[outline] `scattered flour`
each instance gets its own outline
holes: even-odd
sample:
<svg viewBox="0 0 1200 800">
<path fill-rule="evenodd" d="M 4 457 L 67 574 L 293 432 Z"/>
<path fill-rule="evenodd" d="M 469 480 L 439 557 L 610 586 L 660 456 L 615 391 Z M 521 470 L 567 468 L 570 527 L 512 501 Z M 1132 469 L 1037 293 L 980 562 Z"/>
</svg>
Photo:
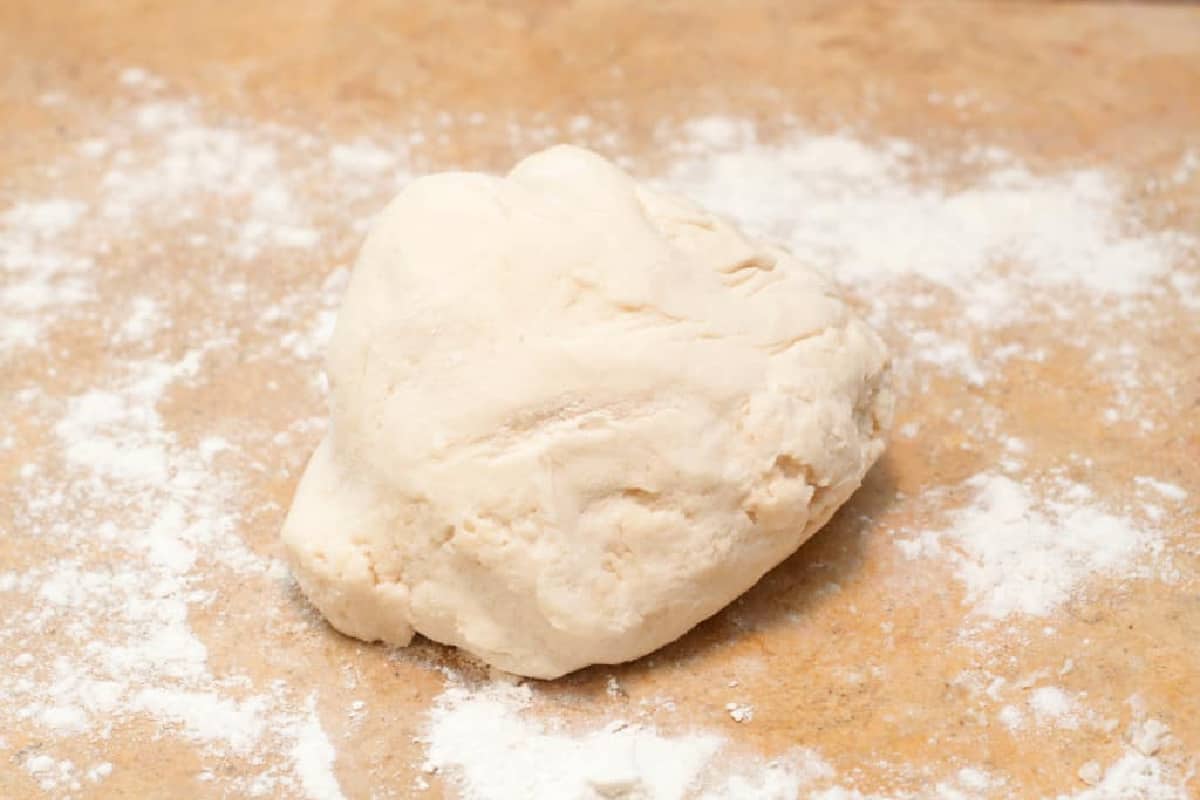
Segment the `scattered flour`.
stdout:
<svg viewBox="0 0 1200 800">
<path fill-rule="evenodd" d="M 87 776 L 88 780 L 94 783 L 98 783 L 111 774 L 114 766 L 109 762 L 102 762 L 88 769 Z"/>
<path fill-rule="evenodd" d="M 682 800 L 687 797 L 720 800 L 792 800 L 803 791 L 829 784 L 835 773 L 817 753 L 800 748 L 769 762 L 736 753 L 726 739 L 710 732 L 666 736 L 648 725 L 615 721 L 597 729 L 578 731 L 529 713 L 536 697 L 528 685 L 497 683 L 473 689 L 453 685 L 442 693 L 430 713 L 424 741 L 427 747 L 426 774 L 437 773 L 454 783 L 466 800 L 525 800 L 529 798 L 561 798 L 565 800 L 599 800 L 604 797 L 631 800 Z"/>
<path fill-rule="evenodd" d="M 151 73 L 144 69 L 136 67 L 132 67 L 122 70 L 118 77 L 119 83 L 123 86 L 131 88 L 142 88 L 154 91 L 161 90 L 166 86 L 166 82 L 162 78 Z"/>
<path fill-rule="evenodd" d="M 74 764 L 69 760 L 58 760 L 43 754 L 29 756 L 24 762 L 25 770 L 37 781 L 38 787 L 47 792 L 76 791 L 82 788 Z"/>
<path fill-rule="evenodd" d="M 1129 735 L 1130 742 L 1119 759 L 1104 770 L 1097 762 L 1089 762 L 1079 768 L 1079 777 L 1089 788 L 1069 795 L 1059 795 L 1057 800 L 1188 800 L 1191 796 L 1186 785 L 1188 776 L 1181 773 L 1178 768 L 1157 755 L 1168 735 L 1167 727 L 1157 720 L 1144 719 L 1135 723 Z"/>
<path fill-rule="evenodd" d="M 295 723 L 292 735 L 294 742 L 290 754 L 305 794 L 310 800 L 340 800 L 342 793 L 334 771 L 336 753 L 315 712 L 315 697 L 310 695 L 307 702 L 307 716 Z"/>
<path fill-rule="evenodd" d="M 320 241 L 307 209 L 295 198 L 278 143 L 236 128 L 205 125 L 190 104 L 161 100 L 137 108 L 131 138 L 118 149 L 101 181 L 105 192 L 99 215 L 110 225 L 132 224 L 146 206 L 156 205 L 155 224 L 196 227 L 206 237 L 232 238 L 231 251 L 244 260 L 252 260 L 265 248 L 311 248 Z M 290 147 L 312 145 L 310 139 L 292 136 Z M 135 145 L 139 156 L 131 156 Z"/>
<path fill-rule="evenodd" d="M 1022 712 L 1016 707 L 1012 705 L 1006 705 L 998 712 L 997 717 L 1001 723 L 1007 727 L 1010 731 L 1014 731 L 1021 727 L 1024 718 Z"/>
<path fill-rule="evenodd" d="M 734 702 L 726 703 L 725 709 L 734 721 L 740 723 L 748 722 L 752 720 L 754 714 L 752 706 L 747 704 L 741 704 Z"/>
<path fill-rule="evenodd" d="M 1151 489 L 1168 500 L 1176 502 L 1182 502 L 1187 499 L 1188 495 L 1187 491 L 1177 485 L 1148 476 L 1139 476 L 1134 479 L 1137 485 Z"/>
<path fill-rule="evenodd" d="M 44 791 L 66 794 L 105 780 L 115 768 L 107 762 L 77 768 L 55 753 L 79 737 L 104 741 L 119 722 L 148 720 L 161 735 L 192 741 L 211 763 L 240 759 L 239 770 L 203 770 L 197 779 L 219 781 L 231 795 L 280 795 L 327 800 L 340 797 L 332 744 L 324 732 L 314 704 L 277 679 L 264 686 L 235 671 L 213 669 L 207 647 L 188 621 L 193 612 L 212 608 L 214 579 L 261 583 L 264 593 L 279 580 L 281 566 L 247 548 L 242 537 L 242 480 L 248 465 L 238 446 L 211 434 L 191 444 L 170 426 L 159 409 L 170 391 L 204 384 L 213 355 L 235 351 L 240 312 L 229 304 L 248 297 L 225 253 L 250 264 L 264 251 L 326 251 L 315 224 L 331 216 L 360 218 L 393 190 L 404 151 L 357 142 L 344 146 L 278 127 L 209 123 L 193 103 L 153 98 L 123 109 L 45 170 L 47 175 L 97 175 L 82 196 L 30 198 L 0 210 L 0 356 L 45 348 L 47 332 L 60 323 L 83 320 L 110 349 L 87 359 L 45 352 L 47 377 L 84 367 L 73 394 L 49 396 L 40 385 L 5 393 L 6 415 L 47 430 L 47 446 L 32 450 L 10 484 L 12 536 L 29 543 L 30 560 L 18 570 L 0 573 L 0 603 L 14 610 L 0 630 L 2 651 L 18 653 L 0 684 L 0 730 L 37 730 L 38 748 L 22 763 Z M 280 343 L 267 357 L 311 360 L 329 335 L 344 270 L 316 289 L 300 290 L 274 315 Z M 177 304 L 195 303 L 199 292 L 227 292 L 203 326 L 172 335 L 183 350 L 167 350 L 155 335 L 173 327 Z M 125 270 L 144 278 L 138 294 L 110 304 L 105 282 Z M 119 83 L 141 97 L 162 90 L 164 82 L 142 69 L 122 71 Z M 160 285 L 166 258 L 195 270 L 196 285 Z M 4 447 L 17 447 L 13 426 L 0 423 Z M 161 241 L 188 245 L 167 253 Z M 307 188 L 314 184 L 328 188 L 315 198 Z M 64 649 L 52 630 L 74 645 Z"/>
<path fill-rule="evenodd" d="M 1097 169 L 1038 176 L 1013 155 L 993 147 L 965 151 L 961 166 L 983 170 L 981 178 L 956 191 L 920 179 L 925 160 L 911 143 L 893 140 L 874 147 L 849 135 L 794 134 L 776 144 L 760 144 L 751 124 L 713 117 L 691 123 L 677 138 L 680 155 L 665 180 L 701 203 L 785 240 L 799 256 L 831 270 L 845 281 L 875 287 L 897 278 L 918 278 L 960 294 L 972 322 L 988 324 L 1008 323 L 1026 310 L 1018 300 L 1032 288 L 1073 287 L 1105 295 L 1127 297 L 1144 292 L 1163 293 L 1174 263 L 1197 243 L 1194 237 L 1179 232 L 1151 233 L 1132 220 L 1119 181 Z"/>
<path fill-rule="evenodd" d="M 93 266 L 92 256 L 85 251 L 69 246 L 75 229 L 88 207 L 82 202 L 58 197 L 19 203 L 0 214 L 0 353 L 11 346 L 33 346 L 49 325 L 68 308 L 83 302 L 92 296 L 89 274 Z"/>
<path fill-rule="evenodd" d="M 1050 724 L 1057 728 L 1070 729 L 1078 728 L 1080 723 L 1080 714 L 1078 702 L 1069 694 L 1060 688 L 1052 686 L 1043 686 L 1035 689 L 1030 693 L 1029 704 L 1039 724 Z"/>
<path fill-rule="evenodd" d="M 665 800 L 682 797 L 724 743 L 712 733 L 667 739 L 651 729 L 619 723 L 581 736 L 552 730 L 537 720 L 521 718 L 520 712 L 533 701 L 529 687 L 498 685 L 482 692 L 455 687 L 444 692 L 430 716 L 427 760 L 432 769 L 457 773 L 464 796 L 473 800 L 501 800 L 540 797 L 627 797 L 641 794 Z"/>
<path fill-rule="evenodd" d="M 398 165 L 395 153 L 367 139 L 359 139 L 351 143 L 335 145 L 330 153 L 333 164 L 346 171 L 375 178 L 382 173 L 398 170 Z"/>
<path fill-rule="evenodd" d="M 122 341 L 131 342 L 144 341 L 151 336 L 161 330 L 171 326 L 171 321 L 166 315 L 160 303 L 153 298 L 144 296 L 134 297 L 131 302 L 130 309 L 126 318 L 119 330 L 119 336 Z"/>
<path fill-rule="evenodd" d="M 225 448 L 211 438 L 195 449 L 182 446 L 156 410 L 165 390 L 178 381 L 194 379 L 204 355 L 194 350 L 175 363 L 146 360 L 128 365 L 126 378 L 111 388 L 91 389 L 72 399 L 55 428 L 72 482 L 49 493 L 40 481 L 25 481 L 27 530 L 76 547 L 92 557 L 51 560 L 22 574 L 4 587 L 7 591 L 41 601 L 18 603 L 29 610 L 0 633 L 0 642 L 19 642 L 31 651 L 18 659 L 28 678 L 0 690 L 6 708 L 0 714 L 34 722 L 51 736 L 109 735 L 114 720 L 143 715 L 214 754 L 256 755 L 292 739 L 291 755 L 318 755 L 320 723 L 310 702 L 306 713 L 294 710 L 295 702 L 278 686 L 251 693 L 231 688 L 250 684 L 236 675 L 214 676 L 207 663 L 207 649 L 188 624 L 189 607 L 211 603 L 212 595 L 202 589 L 192 571 L 202 552 L 209 561 L 207 570 L 224 569 L 246 577 L 267 575 L 274 565 L 246 549 L 236 534 L 235 487 L 214 465 L 213 457 Z M 309 759 L 292 763 L 308 797 L 337 797 L 330 759 Z M 85 647 L 71 658 L 43 652 L 55 640 L 37 637 L 43 630 L 62 629 Z M 87 518 L 84 508 L 105 508 L 120 507 L 90 529 L 65 524 L 65 517 Z M 246 785 L 275 785 L 269 776 L 259 775 Z"/>
<path fill-rule="evenodd" d="M 349 269 L 339 268 L 330 273 L 323 283 L 317 296 L 319 307 L 312 325 L 306 329 L 297 329 L 291 321 L 305 313 L 301 310 L 312 305 L 312 292 L 291 294 L 262 312 L 262 319 L 268 323 L 284 322 L 287 329 L 279 338 L 279 347 L 299 361 L 310 362 L 323 357 L 325 346 L 332 335 L 339 303 L 349 277 Z"/>
<path fill-rule="evenodd" d="M 966 599 L 975 613 L 997 621 L 1018 614 L 1045 616 L 1062 605 L 1093 576 L 1104 574 L 1127 577 L 1148 575 L 1146 560 L 1162 551 L 1161 535 L 1132 520 L 1109 513 L 1096 504 L 1088 487 L 1068 481 L 1050 482 L 1051 497 L 1041 500 L 1030 487 L 1038 481 L 1019 482 L 1005 475 L 982 473 L 965 482 L 974 495 L 970 503 L 954 516 L 948 528 L 939 532 L 926 531 L 896 542 L 907 556 L 943 556 L 955 564 L 955 573 L 966 589 Z"/>
<path fill-rule="evenodd" d="M 1004 778 L 970 766 L 962 768 L 918 791 L 895 790 L 879 796 L 837 783 L 835 771 L 813 750 L 799 749 L 769 763 L 735 753 L 726 739 L 709 732 L 667 736 L 646 725 L 616 721 L 601 728 L 579 731 L 532 713 L 536 698 L 529 686 L 497 683 L 470 689 L 455 684 L 443 692 L 430 712 L 423 740 L 428 748 L 424 771 L 450 781 L 466 800 L 512 800 L 528 798 L 674 800 L 685 798 L 748 800 L 802 797 L 827 800 L 966 800 L 1009 795 Z M 1082 773 L 1095 776 L 1089 788 L 1075 794 L 1059 794 L 1059 800 L 1186 800 L 1184 779 L 1177 769 L 1157 756 L 1169 732 L 1155 720 L 1145 720 L 1132 728 L 1128 749 L 1106 769 L 1093 762 Z M 1077 699 L 1054 687 L 1039 687 L 1030 696 L 1034 713 L 1057 721 L 1060 727 L 1080 711 Z"/>
</svg>

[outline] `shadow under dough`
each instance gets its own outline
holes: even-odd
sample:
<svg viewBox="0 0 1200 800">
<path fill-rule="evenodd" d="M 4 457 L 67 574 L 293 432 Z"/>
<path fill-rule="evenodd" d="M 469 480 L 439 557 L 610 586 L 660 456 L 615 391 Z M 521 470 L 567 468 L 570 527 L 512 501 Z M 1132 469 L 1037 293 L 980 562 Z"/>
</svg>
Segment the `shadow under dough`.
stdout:
<svg viewBox="0 0 1200 800">
<path fill-rule="evenodd" d="M 633 676 L 665 663 L 680 663 L 700 657 L 751 634 L 759 634 L 776 626 L 794 625 L 795 616 L 809 612 L 830 583 L 844 584 L 861 568 L 868 539 L 880 519 L 897 500 L 896 480 L 886 453 L 867 474 L 861 486 L 822 528 L 793 554 L 767 573 L 752 587 L 718 613 L 702 622 L 678 639 L 639 659 L 620 665 L 594 665 L 559 679 L 555 683 L 566 684 L 577 690 L 584 690 L 594 682 L 601 687 L 610 674 Z"/>
</svg>

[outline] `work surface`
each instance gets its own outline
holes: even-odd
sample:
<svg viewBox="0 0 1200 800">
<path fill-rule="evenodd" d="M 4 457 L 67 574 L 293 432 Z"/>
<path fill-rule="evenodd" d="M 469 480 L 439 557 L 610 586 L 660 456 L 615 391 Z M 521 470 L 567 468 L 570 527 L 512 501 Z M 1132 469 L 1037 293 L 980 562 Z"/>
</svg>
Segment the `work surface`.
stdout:
<svg viewBox="0 0 1200 800">
<path fill-rule="evenodd" d="M 688 785 L 728 796 L 1183 797 L 1200 793 L 1200 528 L 1200 8 L 1184 6 L 774 3 L 386 3 L 24 2 L 0 6 L 0 793 L 4 797 L 556 797 L 636 784 L 663 798 Z M 337 636 L 306 604 L 282 566 L 277 535 L 298 477 L 325 424 L 320 352 L 368 218 L 413 174 L 448 168 L 505 169 L 521 155 L 558 140 L 590 145 L 644 177 L 678 189 L 832 269 L 894 350 L 900 406 L 889 450 L 835 521 L 736 603 L 662 651 L 630 665 L 591 668 L 558 681 L 512 686 L 426 641 L 399 652 Z"/>
</svg>

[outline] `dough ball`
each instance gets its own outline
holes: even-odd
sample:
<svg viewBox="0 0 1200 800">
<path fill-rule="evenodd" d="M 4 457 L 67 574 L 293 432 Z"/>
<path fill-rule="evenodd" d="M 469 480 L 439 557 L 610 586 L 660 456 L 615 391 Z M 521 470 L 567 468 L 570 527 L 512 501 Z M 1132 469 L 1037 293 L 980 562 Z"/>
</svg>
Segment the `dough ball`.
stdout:
<svg viewBox="0 0 1200 800">
<path fill-rule="evenodd" d="M 732 225 L 683 199 L 648 188 L 593 152 L 561 145 L 526 158 L 505 177 L 466 173 L 437 174 L 414 181 L 379 215 L 358 257 L 329 349 L 332 427 L 307 466 L 282 534 L 292 567 L 304 592 L 338 630 L 355 637 L 405 645 L 414 633 L 460 648 L 503 671 L 550 679 L 590 664 L 630 661 L 672 641 L 740 595 L 820 528 L 856 488 L 882 450 L 892 405 L 887 354 L 878 336 L 845 305 L 832 280 L 775 245 L 749 238 Z"/>
</svg>

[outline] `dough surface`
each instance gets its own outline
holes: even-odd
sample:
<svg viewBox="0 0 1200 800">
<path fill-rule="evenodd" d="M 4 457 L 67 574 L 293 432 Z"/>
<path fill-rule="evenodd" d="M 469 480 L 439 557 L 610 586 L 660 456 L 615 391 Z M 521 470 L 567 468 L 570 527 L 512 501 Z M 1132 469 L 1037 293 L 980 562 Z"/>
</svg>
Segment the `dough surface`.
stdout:
<svg viewBox="0 0 1200 800">
<path fill-rule="evenodd" d="M 590 150 L 560 145 L 522 160 L 507 177 L 452 172 L 416 179 L 374 221 L 355 266 L 328 353 L 332 425 L 306 468 L 282 533 L 291 566 L 304 592 L 338 630 L 355 637 L 406 645 L 415 631 L 516 674 L 550 679 L 590 664 L 629 661 L 672 641 L 734 599 L 809 538 L 854 491 L 883 448 L 892 405 L 887 353 L 880 339 L 842 300 L 831 277 L 680 198 L 647 188 Z"/>
</svg>

